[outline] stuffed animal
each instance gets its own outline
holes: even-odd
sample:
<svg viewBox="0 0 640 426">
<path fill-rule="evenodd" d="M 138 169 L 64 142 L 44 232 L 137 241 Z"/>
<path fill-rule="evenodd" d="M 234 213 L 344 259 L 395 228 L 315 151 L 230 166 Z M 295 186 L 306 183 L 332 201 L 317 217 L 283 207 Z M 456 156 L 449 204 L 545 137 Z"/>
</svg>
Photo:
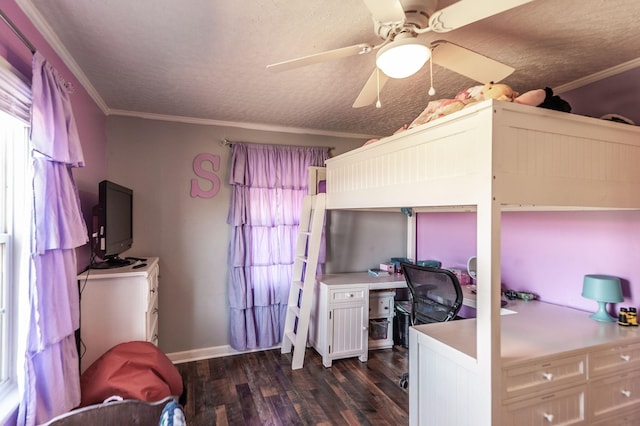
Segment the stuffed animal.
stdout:
<svg viewBox="0 0 640 426">
<path fill-rule="evenodd" d="M 479 94 L 476 98 L 476 101 L 481 101 L 491 99 L 506 101 L 510 102 L 520 95 L 509 86 L 505 84 L 496 84 L 492 82 L 491 83 L 485 84 Z"/>
<path fill-rule="evenodd" d="M 550 109 L 560 111 L 567 112 L 571 112 L 571 105 L 566 101 L 558 96 L 553 94 L 553 90 L 547 86 L 545 89 L 546 96 L 545 99 L 538 107 Z"/>
<path fill-rule="evenodd" d="M 426 123 L 460 110 L 477 102 L 489 99 L 501 100 L 510 102 L 519 95 L 509 86 L 505 84 L 496 84 L 491 82 L 484 85 L 471 87 L 458 93 L 454 99 L 443 99 L 435 101 L 430 101 L 424 111 L 410 124 L 409 129 Z"/>
<path fill-rule="evenodd" d="M 535 89 L 524 93 L 513 100 L 516 103 L 523 104 L 533 106 L 537 106 L 544 102 L 546 97 L 546 93 L 544 89 Z"/>
<path fill-rule="evenodd" d="M 547 86 L 545 89 L 537 89 L 526 92 L 514 99 L 514 102 L 549 109 L 566 112 L 571 112 L 571 107 L 569 103 L 558 96 L 553 94 L 553 90 Z"/>
</svg>

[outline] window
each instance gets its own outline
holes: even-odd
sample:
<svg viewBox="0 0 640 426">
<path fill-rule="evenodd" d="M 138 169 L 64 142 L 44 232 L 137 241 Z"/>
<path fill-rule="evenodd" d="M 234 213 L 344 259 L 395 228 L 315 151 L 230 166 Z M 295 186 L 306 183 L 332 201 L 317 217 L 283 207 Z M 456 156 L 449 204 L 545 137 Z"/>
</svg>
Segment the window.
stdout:
<svg viewBox="0 0 640 426">
<path fill-rule="evenodd" d="M 22 254 L 25 247 L 26 215 L 25 192 L 28 146 L 27 126 L 19 120 L 0 111 L 0 399 L 15 388 L 17 368 L 18 298 L 20 285 L 23 281 L 20 274 Z"/>
<path fill-rule="evenodd" d="M 26 311 L 20 308 L 19 301 L 28 289 L 27 274 L 23 272 L 27 266 L 29 246 L 29 213 L 30 175 L 28 129 L 25 105 L 22 101 L 27 99 L 25 88 L 20 86 L 20 81 L 8 75 L 6 69 L 0 69 L 0 424 L 11 411 L 15 410 L 19 401 L 17 380 L 20 358 L 19 347 L 23 346 L 19 339 L 19 316 Z"/>
</svg>

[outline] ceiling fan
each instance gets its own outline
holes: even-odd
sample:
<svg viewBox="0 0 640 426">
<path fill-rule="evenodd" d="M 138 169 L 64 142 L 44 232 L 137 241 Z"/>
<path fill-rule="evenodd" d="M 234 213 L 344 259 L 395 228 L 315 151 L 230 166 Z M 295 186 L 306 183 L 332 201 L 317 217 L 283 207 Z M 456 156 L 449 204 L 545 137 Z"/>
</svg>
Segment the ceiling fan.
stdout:
<svg viewBox="0 0 640 426">
<path fill-rule="evenodd" d="M 384 41 L 377 45 L 362 43 L 320 53 L 268 65 L 267 69 L 277 72 L 284 71 L 317 63 L 377 51 L 376 67 L 353 104 L 354 109 L 369 105 L 378 100 L 380 91 L 389 78 L 403 78 L 414 74 L 430 59 L 434 63 L 481 83 L 497 82 L 505 78 L 513 72 L 513 68 L 465 48 L 445 40 L 436 40 L 427 45 L 418 39 L 421 34 L 432 31 L 439 33 L 448 32 L 529 2 L 533 0 L 495 0 L 491 1 L 461 0 L 438 10 L 438 0 L 363 0 L 372 15 L 375 33 Z M 429 94 L 434 94 L 432 86 Z"/>
</svg>

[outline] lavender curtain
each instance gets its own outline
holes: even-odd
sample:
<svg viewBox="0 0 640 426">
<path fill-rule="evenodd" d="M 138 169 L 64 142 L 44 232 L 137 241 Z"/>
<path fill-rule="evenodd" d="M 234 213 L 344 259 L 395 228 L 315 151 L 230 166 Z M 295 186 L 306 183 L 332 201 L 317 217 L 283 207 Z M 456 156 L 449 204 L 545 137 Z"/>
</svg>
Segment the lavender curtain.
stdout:
<svg viewBox="0 0 640 426">
<path fill-rule="evenodd" d="M 232 187 L 232 198 L 227 221 L 232 227 L 229 251 L 229 282 L 230 324 L 231 346 L 238 350 L 272 347 L 280 342 L 283 331 L 297 237 L 297 232 L 303 196 L 307 194 L 308 166 L 323 166 L 329 152 L 329 148 L 234 143 L 232 147 L 232 161 L 230 173 L 230 183 Z"/>
<path fill-rule="evenodd" d="M 34 168 L 31 259 L 29 271 L 29 320 L 26 331 L 24 376 L 21 381 L 22 400 L 20 405 L 18 425 L 40 424 L 77 406 L 80 402 L 79 364 L 74 335 L 74 331 L 79 328 L 79 298 L 76 278 L 77 268 L 75 248 L 88 242 L 87 228 L 81 213 L 79 200 L 71 169 L 84 166 L 82 150 L 71 108 L 67 86 L 61 76 L 37 51 L 33 58 L 32 104 L 31 131 L 32 159 Z"/>
</svg>

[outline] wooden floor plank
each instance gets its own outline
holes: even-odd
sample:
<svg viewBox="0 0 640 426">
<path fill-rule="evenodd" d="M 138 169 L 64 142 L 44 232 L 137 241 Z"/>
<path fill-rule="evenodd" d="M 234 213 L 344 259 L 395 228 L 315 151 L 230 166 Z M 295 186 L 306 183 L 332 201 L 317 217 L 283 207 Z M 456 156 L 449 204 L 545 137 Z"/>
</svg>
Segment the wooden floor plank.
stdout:
<svg viewBox="0 0 640 426">
<path fill-rule="evenodd" d="M 185 413 L 189 426 L 237 425 L 408 425 L 408 392 L 397 384 L 401 374 L 408 371 L 408 350 L 397 345 L 392 349 L 369 351 L 369 362 L 363 363 L 356 358 L 336 360 L 331 368 L 324 367 L 320 356 L 312 349 L 307 349 L 303 369 L 291 370 L 291 354 L 281 354 L 279 349 L 177 364 L 184 381 L 186 392 Z"/>
</svg>

